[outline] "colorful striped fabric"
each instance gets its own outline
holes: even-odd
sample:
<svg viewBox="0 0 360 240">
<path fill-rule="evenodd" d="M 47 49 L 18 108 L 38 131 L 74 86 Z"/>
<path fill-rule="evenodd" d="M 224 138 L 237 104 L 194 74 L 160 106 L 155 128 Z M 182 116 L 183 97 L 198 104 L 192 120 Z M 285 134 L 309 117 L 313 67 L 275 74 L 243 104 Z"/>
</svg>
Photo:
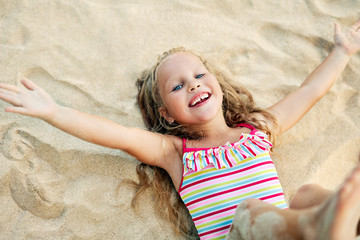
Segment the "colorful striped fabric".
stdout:
<svg viewBox="0 0 360 240">
<path fill-rule="evenodd" d="M 190 213 L 197 229 L 200 239 L 224 239 L 232 223 L 237 205 L 242 201 L 249 198 L 256 198 L 275 205 L 280 208 L 287 208 L 283 193 L 274 164 L 270 156 L 271 143 L 267 139 L 267 135 L 255 129 L 249 125 L 241 125 L 252 129 L 251 134 L 242 134 L 238 142 L 215 148 L 190 149 L 185 147 L 186 141 L 184 140 L 183 158 L 184 168 L 183 180 L 180 186 L 179 193 Z"/>
</svg>

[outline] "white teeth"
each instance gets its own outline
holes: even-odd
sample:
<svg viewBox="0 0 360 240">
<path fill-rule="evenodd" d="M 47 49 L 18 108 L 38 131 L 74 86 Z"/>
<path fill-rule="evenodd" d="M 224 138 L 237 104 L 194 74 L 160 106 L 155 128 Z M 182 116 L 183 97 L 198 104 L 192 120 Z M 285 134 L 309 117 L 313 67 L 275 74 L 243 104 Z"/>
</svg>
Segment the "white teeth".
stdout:
<svg viewBox="0 0 360 240">
<path fill-rule="evenodd" d="M 209 94 L 208 93 L 204 93 L 202 94 L 196 98 L 195 98 L 193 102 L 191 102 L 190 106 L 194 106 L 195 105 L 202 100 L 209 97 Z"/>
</svg>

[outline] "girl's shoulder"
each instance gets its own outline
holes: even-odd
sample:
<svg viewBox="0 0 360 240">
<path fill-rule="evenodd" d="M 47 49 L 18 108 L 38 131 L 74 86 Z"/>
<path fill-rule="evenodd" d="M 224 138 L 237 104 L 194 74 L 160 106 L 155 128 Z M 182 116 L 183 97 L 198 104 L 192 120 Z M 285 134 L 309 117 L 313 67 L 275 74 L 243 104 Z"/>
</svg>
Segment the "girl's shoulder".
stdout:
<svg viewBox="0 0 360 240">
<path fill-rule="evenodd" d="M 177 136 L 172 135 L 168 135 L 169 138 L 173 144 L 174 148 L 177 152 L 182 153 L 182 145 L 183 139 Z"/>
<path fill-rule="evenodd" d="M 163 135 L 164 141 L 164 147 L 168 148 L 169 152 L 172 152 L 172 154 L 176 154 L 180 156 L 182 155 L 182 151 L 183 147 L 182 142 L 183 144 L 183 139 L 177 136 L 171 135 Z"/>
</svg>

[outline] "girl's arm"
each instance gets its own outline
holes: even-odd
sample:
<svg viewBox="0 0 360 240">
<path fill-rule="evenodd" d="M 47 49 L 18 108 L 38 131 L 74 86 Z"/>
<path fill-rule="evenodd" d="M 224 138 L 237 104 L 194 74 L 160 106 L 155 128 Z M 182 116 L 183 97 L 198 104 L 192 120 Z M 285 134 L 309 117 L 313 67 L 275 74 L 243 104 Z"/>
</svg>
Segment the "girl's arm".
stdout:
<svg viewBox="0 0 360 240">
<path fill-rule="evenodd" d="M 41 119 L 61 130 L 89 142 L 104 146 L 123 150 L 145 163 L 162 167 L 168 164 L 157 159 L 167 159 L 166 156 L 174 151 L 174 147 L 171 137 L 162 136 L 162 135 L 139 129 L 133 128 L 128 128 L 106 119 L 96 116 L 80 112 L 76 110 L 58 105 L 53 101 L 50 95 L 27 78 L 20 81 L 25 86 L 25 90 L 9 84 L 0 84 L 0 99 L 14 105 L 5 109 L 8 112 L 16 113 Z"/>
<path fill-rule="evenodd" d="M 344 35 L 340 30 L 340 26 L 335 23 L 335 35 L 334 37 L 335 47 L 328 56 L 306 79 L 299 88 L 274 105 L 267 109 L 270 112 L 276 117 L 277 123 L 276 133 L 281 134 L 290 128 L 302 118 L 305 113 L 309 111 L 316 102 L 327 93 L 336 80 L 343 71 L 347 64 L 351 56 L 360 50 L 360 20 Z"/>
</svg>

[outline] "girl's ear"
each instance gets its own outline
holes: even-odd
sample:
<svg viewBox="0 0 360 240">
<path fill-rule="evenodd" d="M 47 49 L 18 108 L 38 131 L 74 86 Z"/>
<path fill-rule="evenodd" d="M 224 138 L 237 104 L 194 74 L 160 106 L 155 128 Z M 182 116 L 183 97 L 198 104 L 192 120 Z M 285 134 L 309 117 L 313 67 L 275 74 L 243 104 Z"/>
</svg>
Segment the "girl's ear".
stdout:
<svg viewBox="0 0 360 240">
<path fill-rule="evenodd" d="M 159 110 L 160 115 L 165 118 L 166 121 L 171 124 L 175 121 L 174 120 L 170 115 L 165 107 L 159 107 L 158 112 Z"/>
</svg>

